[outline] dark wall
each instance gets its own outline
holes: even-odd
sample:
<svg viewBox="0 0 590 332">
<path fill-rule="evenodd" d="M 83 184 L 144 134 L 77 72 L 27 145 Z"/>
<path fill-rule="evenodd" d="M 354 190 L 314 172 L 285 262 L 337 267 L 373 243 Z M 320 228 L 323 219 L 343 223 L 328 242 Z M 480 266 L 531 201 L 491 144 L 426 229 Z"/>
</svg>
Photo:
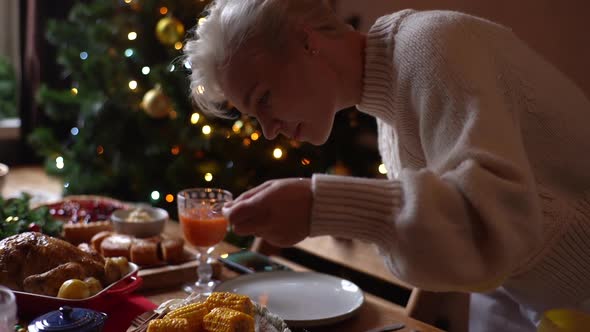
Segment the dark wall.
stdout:
<svg viewBox="0 0 590 332">
<path fill-rule="evenodd" d="M 436 9 L 447 9 L 460 11 L 492 20 L 511 28 L 517 35 L 572 79 L 590 96 L 590 1 L 584 0 L 569 0 L 563 1 L 547 0 L 420 0 L 336 0 L 335 7 L 345 18 L 358 13 L 361 19 L 360 30 L 366 31 L 379 16 L 385 15 L 402 9 L 411 8 L 419 10 Z"/>
</svg>

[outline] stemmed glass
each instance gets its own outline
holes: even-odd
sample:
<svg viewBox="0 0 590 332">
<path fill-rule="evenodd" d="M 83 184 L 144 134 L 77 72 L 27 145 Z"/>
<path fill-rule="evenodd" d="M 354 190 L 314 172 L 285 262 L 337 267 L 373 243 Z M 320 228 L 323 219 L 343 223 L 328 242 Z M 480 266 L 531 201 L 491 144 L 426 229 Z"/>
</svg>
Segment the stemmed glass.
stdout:
<svg viewBox="0 0 590 332">
<path fill-rule="evenodd" d="M 228 191 L 217 188 L 192 188 L 181 191 L 177 195 L 177 202 L 179 219 L 185 240 L 198 250 L 197 258 L 199 262 L 198 267 L 198 275 L 199 279 L 195 283 L 184 285 L 183 290 L 190 294 L 202 294 L 207 295 L 212 292 L 217 283 L 212 278 L 213 271 L 209 259 L 210 255 L 213 251 L 215 246 L 223 240 L 228 230 L 228 222 L 223 216 L 221 210 L 224 204 L 232 200 L 232 194 Z"/>
</svg>

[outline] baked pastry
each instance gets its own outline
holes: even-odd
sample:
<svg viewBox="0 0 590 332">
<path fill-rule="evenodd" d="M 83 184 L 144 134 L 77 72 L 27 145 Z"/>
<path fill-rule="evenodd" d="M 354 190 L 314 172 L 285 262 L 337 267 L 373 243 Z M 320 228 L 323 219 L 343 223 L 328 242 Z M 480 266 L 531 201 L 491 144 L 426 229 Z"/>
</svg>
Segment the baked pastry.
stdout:
<svg viewBox="0 0 590 332">
<path fill-rule="evenodd" d="M 125 257 L 130 260 L 130 251 L 133 240 L 130 236 L 118 234 L 114 234 L 107 237 L 102 241 L 101 246 L 101 252 L 104 257 Z"/>
<path fill-rule="evenodd" d="M 168 239 L 163 239 L 160 245 L 163 260 L 169 263 L 181 263 L 184 259 L 184 242 L 182 238 L 166 238 Z"/>
<path fill-rule="evenodd" d="M 161 262 L 158 256 L 158 242 L 151 239 L 135 239 L 132 243 L 130 250 L 130 257 L 131 261 L 135 263 L 143 266 L 156 265 L 160 264 Z"/>
<path fill-rule="evenodd" d="M 128 205 L 120 201 L 108 197 L 84 195 L 77 196 L 68 196 L 60 201 L 43 205 L 49 209 L 49 213 L 55 218 L 64 221 L 63 233 L 64 239 L 70 243 L 77 244 L 84 242 L 90 242 L 93 236 L 102 231 L 113 231 L 112 224 L 109 219 L 113 211 L 124 208 L 128 208 Z"/>
<path fill-rule="evenodd" d="M 90 242 L 93 236 L 100 232 L 107 231 L 113 231 L 113 227 L 111 221 L 97 221 L 85 224 L 79 223 L 68 223 L 64 224 L 63 231 L 63 235 L 65 240 L 73 244 L 77 244 L 85 242 Z"/>
</svg>

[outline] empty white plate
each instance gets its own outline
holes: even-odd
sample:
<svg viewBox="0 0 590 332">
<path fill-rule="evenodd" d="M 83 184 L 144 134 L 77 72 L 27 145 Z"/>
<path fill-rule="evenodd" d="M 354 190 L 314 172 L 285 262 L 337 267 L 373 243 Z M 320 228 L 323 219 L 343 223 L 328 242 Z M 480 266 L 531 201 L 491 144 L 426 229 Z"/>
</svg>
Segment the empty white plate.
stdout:
<svg viewBox="0 0 590 332">
<path fill-rule="evenodd" d="M 278 271 L 250 274 L 244 275 L 224 282 L 217 286 L 215 290 L 243 294 L 249 296 L 252 300 L 264 305 L 273 313 L 279 316 L 291 327 L 305 327 L 325 325 L 343 320 L 353 315 L 363 305 L 364 297 L 362 290 L 355 284 L 347 280 L 324 274 L 311 272 Z"/>
</svg>

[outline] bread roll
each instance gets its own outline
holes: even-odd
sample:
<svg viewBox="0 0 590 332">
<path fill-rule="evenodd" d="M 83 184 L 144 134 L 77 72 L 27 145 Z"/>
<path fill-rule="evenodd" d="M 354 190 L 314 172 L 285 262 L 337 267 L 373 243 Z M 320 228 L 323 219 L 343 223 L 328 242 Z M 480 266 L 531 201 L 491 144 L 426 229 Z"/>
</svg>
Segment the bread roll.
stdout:
<svg viewBox="0 0 590 332">
<path fill-rule="evenodd" d="M 131 246 L 130 253 L 130 257 L 131 261 L 139 265 L 145 266 L 162 264 L 158 256 L 158 242 L 152 239 L 135 239 Z"/>
<path fill-rule="evenodd" d="M 184 248 L 183 250 L 184 243 L 183 239 L 179 238 L 169 238 L 167 239 L 163 239 L 161 243 L 162 257 L 166 262 L 171 263 L 179 263 L 184 261 Z"/>
<path fill-rule="evenodd" d="M 101 245 L 104 239 L 114 234 L 113 232 L 109 231 L 103 231 L 94 235 L 91 240 L 91 244 L 92 248 L 98 252 L 101 252 Z"/>
<path fill-rule="evenodd" d="M 107 237 L 102 241 L 101 246 L 101 253 L 106 257 L 126 257 L 128 260 L 130 257 L 130 250 L 132 242 L 132 238 L 130 236 L 117 234 L 112 235 Z"/>
</svg>

